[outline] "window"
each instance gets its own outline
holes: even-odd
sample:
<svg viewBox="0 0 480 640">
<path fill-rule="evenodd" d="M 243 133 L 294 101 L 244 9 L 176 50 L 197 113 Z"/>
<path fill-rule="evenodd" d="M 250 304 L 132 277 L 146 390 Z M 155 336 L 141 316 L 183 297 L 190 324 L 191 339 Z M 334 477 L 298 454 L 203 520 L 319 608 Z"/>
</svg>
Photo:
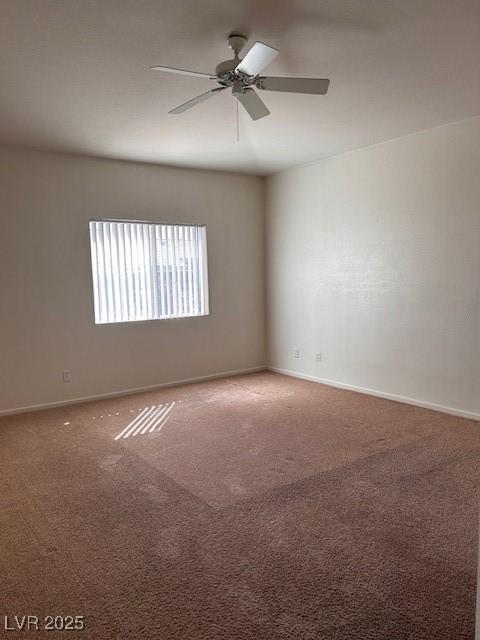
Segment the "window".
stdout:
<svg viewBox="0 0 480 640">
<path fill-rule="evenodd" d="M 200 316 L 209 314 L 206 239 L 206 227 L 196 225 L 182 225 L 124 221 L 95 220 L 89 222 L 95 318 L 96 324 Z"/>
</svg>

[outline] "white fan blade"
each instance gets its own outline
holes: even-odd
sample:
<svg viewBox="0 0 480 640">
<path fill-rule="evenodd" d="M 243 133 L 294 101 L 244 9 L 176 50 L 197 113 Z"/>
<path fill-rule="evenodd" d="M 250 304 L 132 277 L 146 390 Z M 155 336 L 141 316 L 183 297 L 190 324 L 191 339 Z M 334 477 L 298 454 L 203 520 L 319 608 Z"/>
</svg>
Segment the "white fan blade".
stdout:
<svg viewBox="0 0 480 640">
<path fill-rule="evenodd" d="M 260 77 L 255 84 L 257 88 L 269 91 L 274 91 L 300 93 L 323 95 L 327 93 L 330 81 L 327 79 L 305 78 L 275 77 Z"/>
<path fill-rule="evenodd" d="M 235 70 L 246 74 L 250 76 L 256 76 L 279 55 L 279 50 L 260 42 L 255 42 L 254 44 L 245 56 L 237 66 Z"/>
<path fill-rule="evenodd" d="M 257 120 L 269 115 L 271 113 L 256 92 L 252 88 L 247 88 L 244 92 L 234 93 L 234 95 L 240 102 L 253 120 Z"/>
<path fill-rule="evenodd" d="M 169 111 L 168 113 L 173 114 L 179 114 L 212 97 L 217 93 L 226 89 L 228 87 L 218 87 L 202 94 L 184 103 Z"/>
<path fill-rule="evenodd" d="M 214 74 L 209 74 L 187 70 L 173 68 L 162 66 L 153 66 L 149 68 L 152 70 L 161 71 L 175 74 L 193 76 L 197 77 L 201 77 L 214 80 L 218 77 Z"/>
</svg>

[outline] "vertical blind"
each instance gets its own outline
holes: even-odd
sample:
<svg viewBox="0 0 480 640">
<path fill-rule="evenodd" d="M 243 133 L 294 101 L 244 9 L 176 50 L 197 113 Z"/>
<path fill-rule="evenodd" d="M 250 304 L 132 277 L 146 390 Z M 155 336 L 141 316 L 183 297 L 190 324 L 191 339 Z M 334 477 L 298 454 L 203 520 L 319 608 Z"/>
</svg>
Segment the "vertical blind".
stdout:
<svg viewBox="0 0 480 640">
<path fill-rule="evenodd" d="M 187 317 L 208 315 L 208 288 L 206 230 L 205 226 L 181 225 L 106 220 L 102 221 L 90 221 L 90 235 L 95 323 L 105 323 Z"/>
</svg>

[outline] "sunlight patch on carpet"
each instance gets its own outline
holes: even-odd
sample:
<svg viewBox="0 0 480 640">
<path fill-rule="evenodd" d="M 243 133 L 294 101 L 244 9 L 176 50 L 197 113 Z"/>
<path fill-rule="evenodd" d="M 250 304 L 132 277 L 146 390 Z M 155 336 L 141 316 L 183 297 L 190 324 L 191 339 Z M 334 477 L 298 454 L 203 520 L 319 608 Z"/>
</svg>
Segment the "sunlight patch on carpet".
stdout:
<svg viewBox="0 0 480 640">
<path fill-rule="evenodd" d="M 127 438 L 131 436 L 142 435 L 162 429 L 165 424 L 168 420 L 173 409 L 176 403 L 172 402 L 164 405 L 155 405 L 143 408 L 140 412 L 114 439 Z"/>
</svg>

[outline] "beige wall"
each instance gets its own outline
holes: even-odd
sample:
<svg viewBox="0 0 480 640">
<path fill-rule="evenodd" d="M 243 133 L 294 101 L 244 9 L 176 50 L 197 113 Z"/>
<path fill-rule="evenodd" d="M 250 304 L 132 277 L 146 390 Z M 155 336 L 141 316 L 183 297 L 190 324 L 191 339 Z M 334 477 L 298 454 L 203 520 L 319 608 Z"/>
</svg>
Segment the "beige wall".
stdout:
<svg viewBox="0 0 480 640">
<path fill-rule="evenodd" d="M 198 376 L 262 366 L 264 362 L 263 190 L 262 178 L 215 172 L 188 170 L 9 149 L 0 150 L 1 229 L 0 234 L 0 411 L 141 387 Z M 210 287 L 210 317 L 95 326 L 93 320 L 88 223 L 90 217 L 131 218 L 172 222 L 205 223 L 207 227 Z M 61 370 L 71 369 L 72 382 L 62 383 Z"/>
<path fill-rule="evenodd" d="M 412 135 L 278 174 L 268 179 L 266 220 L 269 359 L 272 366 L 304 375 L 450 409 L 480 414 L 480 119 L 473 119 Z M 315 363 L 316 352 L 322 353 L 322 363 Z M 298 359 L 292 357 L 297 346 L 301 352 Z"/>
<path fill-rule="evenodd" d="M 226 173 L 189 170 L 3 148 L 0 152 L 1 231 L 0 236 L 0 411 L 154 385 L 199 376 L 258 367 L 264 365 L 263 179 Z M 269 364 L 297 374 L 478 415 L 480 411 L 480 123 L 478 118 L 406 137 L 281 173 L 267 180 L 266 201 Z M 211 315 L 205 318 L 94 326 L 87 224 L 89 217 L 133 218 L 208 224 Z M 72 370 L 72 383 L 62 383 L 61 370 Z M 322 353 L 322 363 L 315 363 L 315 353 Z M 301 357 L 292 357 L 297 347 Z"/>
</svg>

